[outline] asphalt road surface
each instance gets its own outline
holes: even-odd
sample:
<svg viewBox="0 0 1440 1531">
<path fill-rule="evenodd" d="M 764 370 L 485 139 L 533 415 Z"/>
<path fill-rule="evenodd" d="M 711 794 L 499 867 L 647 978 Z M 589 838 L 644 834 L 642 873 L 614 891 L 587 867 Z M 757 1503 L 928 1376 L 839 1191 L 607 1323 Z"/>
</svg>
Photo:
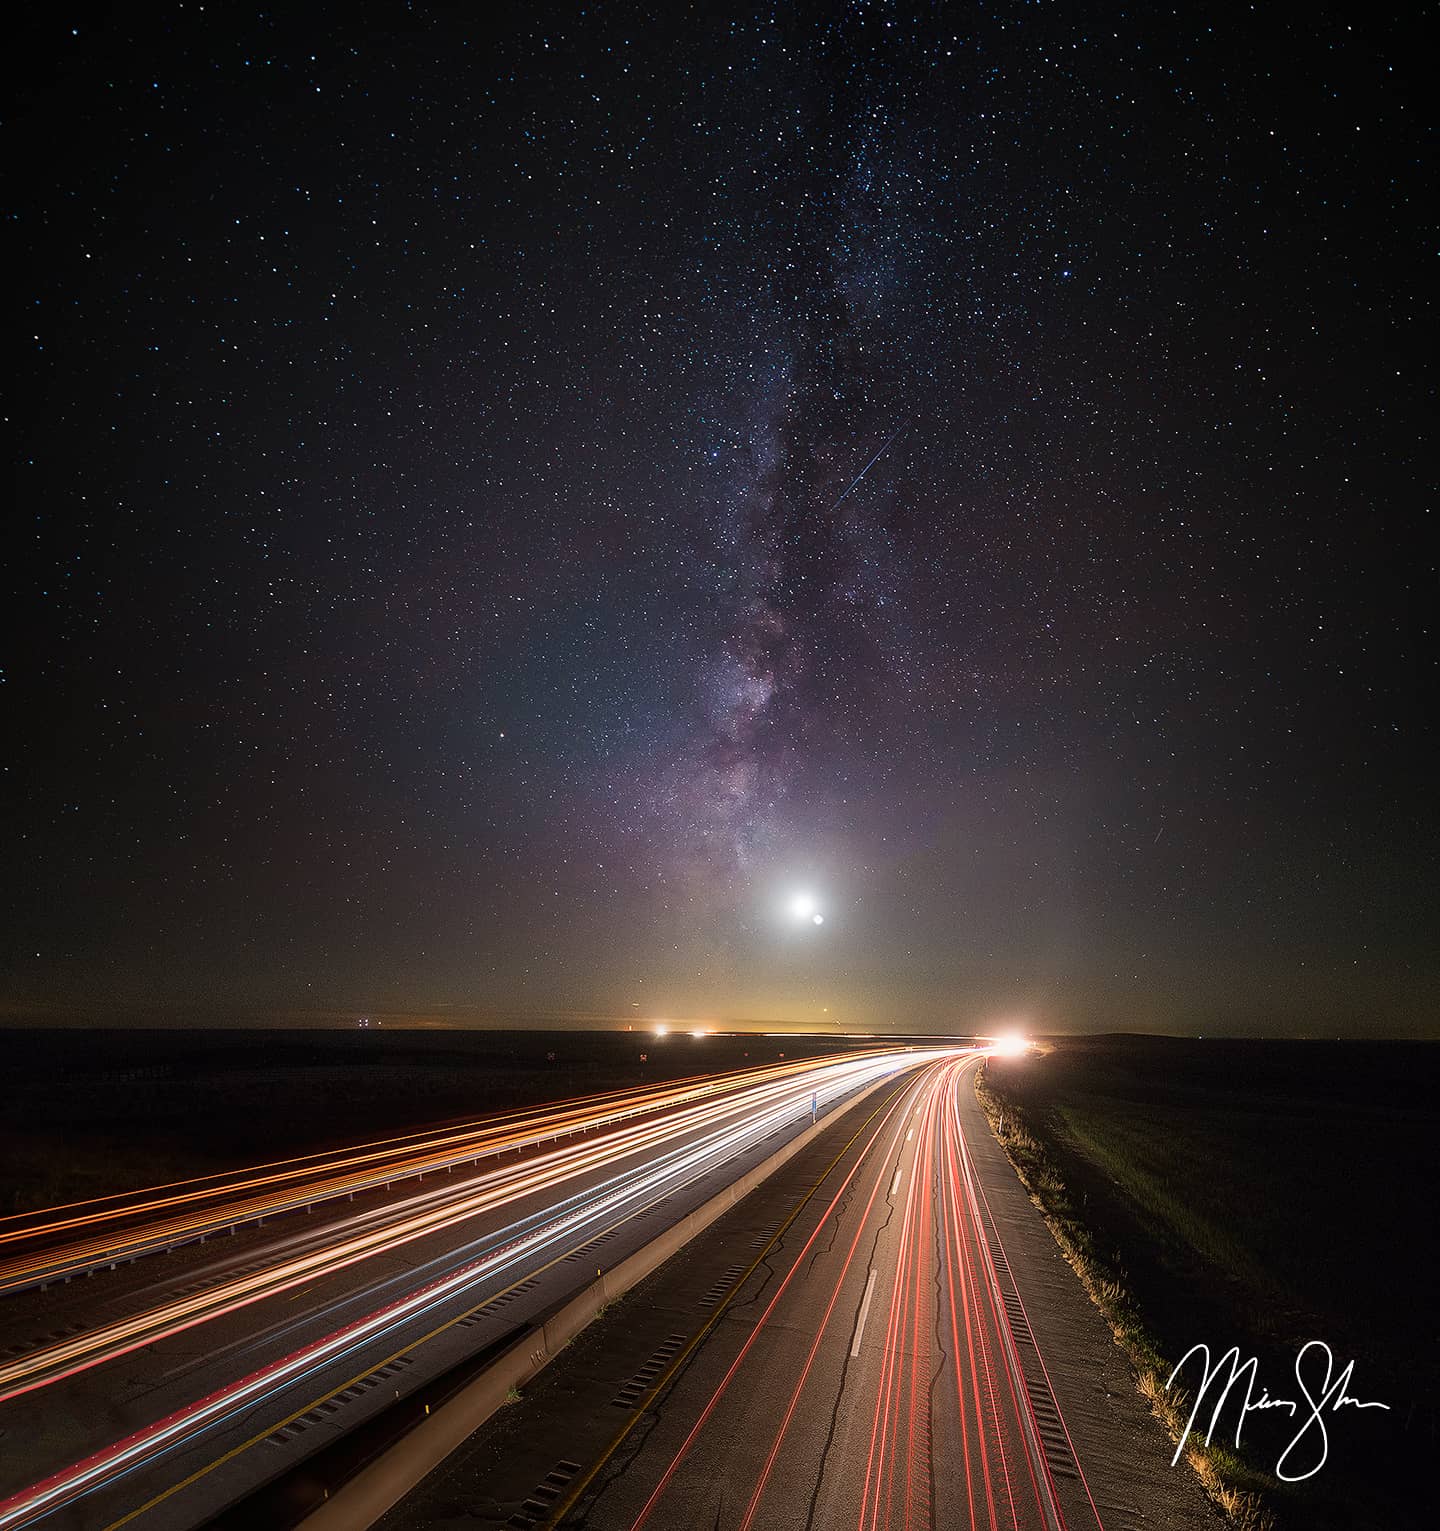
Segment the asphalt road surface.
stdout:
<svg viewBox="0 0 1440 1531">
<path fill-rule="evenodd" d="M 922 1054 L 876 1052 L 761 1069 L 523 1113 L 492 1122 L 29 1218 L 0 1220 L 0 1531 L 23 1526 L 189 1528 L 198 1525 L 424 1383 L 524 1332 L 528 1325 L 810 1125 L 896 1072 L 913 1071 Z"/>
<path fill-rule="evenodd" d="M 938 1059 L 854 1110 L 579 1339 L 514 1407 L 496 1418 L 380 1523 L 388 1531 L 458 1531 L 458 1527 L 730 1528 L 1089 1528 L 1186 1530 L 1216 1523 L 1212 1508 L 1187 1469 L 1169 1469 L 1170 1444 L 1134 1392 L 1122 1359 L 996 1146 L 973 1097 L 974 1055 Z"/>
</svg>

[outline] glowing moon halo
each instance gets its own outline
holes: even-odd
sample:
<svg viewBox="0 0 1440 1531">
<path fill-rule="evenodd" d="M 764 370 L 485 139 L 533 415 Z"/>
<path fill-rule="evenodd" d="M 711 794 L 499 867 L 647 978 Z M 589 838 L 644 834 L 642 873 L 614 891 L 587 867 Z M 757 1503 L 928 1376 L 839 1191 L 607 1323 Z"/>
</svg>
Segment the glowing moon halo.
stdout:
<svg viewBox="0 0 1440 1531">
<path fill-rule="evenodd" d="M 819 901 L 814 893 L 808 890 L 800 890 L 791 894 L 786 901 L 785 908 L 790 919 L 799 924 L 819 927 L 825 924 L 825 915 L 819 910 Z"/>
</svg>

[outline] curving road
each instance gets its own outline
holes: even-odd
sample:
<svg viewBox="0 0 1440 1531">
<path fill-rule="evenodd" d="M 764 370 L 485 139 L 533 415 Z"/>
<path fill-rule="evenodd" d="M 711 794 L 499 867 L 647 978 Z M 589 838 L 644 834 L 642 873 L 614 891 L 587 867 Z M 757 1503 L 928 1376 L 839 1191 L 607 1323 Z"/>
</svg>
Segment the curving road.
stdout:
<svg viewBox="0 0 1440 1531">
<path fill-rule="evenodd" d="M 546 1108 L 442 1133 L 362 1146 L 346 1154 L 296 1161 L 0 1224 L 0 1526 L 192 1527 L 407 1392 L 476 1353 L 502 1345 L 590 1279 L 596 1267 L 616 1263 L 828 1111 L 932 1054 L 878 1050 L 824 1061 L 792 1063 Z"/>
<path fill-rule="evenodd" d="M 976 1527 L 1054 1531 L 1102 1524 L 1037 1351 L 1025 1333 L 1025 1317 L 961 1126 L 960 1103 L 977 1060 L 951 1058 L 928 1066 L 872 1125 L 851 1164 L 823 1188 L 826 1200 L 743 1326 L 679 1376 L 633 1456 L 620 1443 L 589 1480 L 577 1482 L 561 1509 L 570 1521 L 592 1527 L 836 1527 L 879 1528 Z M 624 1457 L 623 1470 L 605 1471 L 615 1457 Z"/>
<path fill-rule="evenodd" d="M 975 1053 L 940 1056 L 858 1104 L 579 1338 L 571 1349 L 378 1522 L 377 1531 L 563 1527 L 602 1531 L 776 1528 L 797 1531 L 1128 1531 L 1201 1531 L 1215 1516 L 1194 1476 L 1169 1469 L 1172 1446 L 1134 1388 L 1125 1362 L 994 1140 L 973 1093 Z M 358 1525 L 344 1491 L 313 1517 L 310 1531 Z"/>
</svg>

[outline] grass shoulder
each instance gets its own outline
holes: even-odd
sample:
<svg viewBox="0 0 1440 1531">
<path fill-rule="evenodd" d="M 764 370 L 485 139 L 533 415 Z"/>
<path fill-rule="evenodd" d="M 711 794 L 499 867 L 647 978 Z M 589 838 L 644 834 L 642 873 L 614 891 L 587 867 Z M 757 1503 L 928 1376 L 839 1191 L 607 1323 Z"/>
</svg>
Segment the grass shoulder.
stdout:
<svg viewBox="0 0 1440 1531">
<path fill-rule="evenodd" d="M 1190 1401 L 1184 1393 L 1164 1386 L 1173 1367 L 1124 1278 L 1123 1267 L 1102 1252 L 1102 1243 L 1061 1169 L 1046 1132 L 1008 1091 L 997 1089 L 984 1068 L 976 1076 L 976 1094 L 993 1129 L 1033 1202 L 1043 1215 L 1062 1252 L 1130 1362 L 1136 1386 L 1175 1443 L 1183 1436 Z M 1276 1521 L 1265 1500 L 1272 1482 L 1230 1452 L 1192 1437 L 1186 1444 L 1185 1457 L 1213 1499 L 1242 1531 L 1273 1531 Z"/>
</svg>

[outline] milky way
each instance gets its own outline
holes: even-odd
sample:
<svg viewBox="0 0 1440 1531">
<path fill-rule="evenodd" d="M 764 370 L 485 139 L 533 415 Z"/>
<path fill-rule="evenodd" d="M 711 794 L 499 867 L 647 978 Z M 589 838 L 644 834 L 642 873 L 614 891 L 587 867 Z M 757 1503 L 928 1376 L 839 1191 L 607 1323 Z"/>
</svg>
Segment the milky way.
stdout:
<svg viewBox="0 0 1440 1531">
<path fill-rule="evenodd" d="M 665 764 L 651 798 L 680 857 L 734 887 L 817 832 L 825 799 L 825 769 L 866 734 L 859 720 L 914 663 L 903 650 L 895 591 L 906 559 L 887 523 L 898 479 L 892 463 L 867 485 L 868 475 L 904 433 L 904 378 L 900 371 L 893 273 L 883 273 L 884 253 L 901 235 L 916 240 L 916 212 L 879 169 L 887 150 L 877 126 L 883 95 L 867 92 L 863 127 L 814 105 L 825 94 L 812 84 L 796 96 L 795 115 L 824 135 L 806 147 L 800 185 L 792 168 L 773 165 L 764 221 L 773 238 L 743 260 L 736 281 L 759 355 L 728 358 L 739 396 L 733 427 L 741 459 L 714 502 L 721 607 L 727 619 L 714 650 L 697 666 L 698 724 Z M 781 221 L 785 207 L 797 209 L 792 225 Z"/>
<path fill-rule="evenodd" d="M 1389 16 L 1006 4 L 979 9 L 870 5 L 696 15 L 635 7 L 128 12 L 94 22 L 37 14 L 15 40 L 13 237 L 26 340 L 13 368 L 18 489 L 9 605 L 24 640 L 7 659 L 5 1003 L 15 1015 L 686 1015 L 933 1025 L 1018 1012 L 1052 1024 L 1337 1031 L 1423 1024 L 1436 996 L 1428 682 L 1433 571 L 1421 541 L 1431 420 L 1417 48 Z M 826 924 L 800 937 L 773 913 L 799 882 L 825 894 Z"/>
</svg>

